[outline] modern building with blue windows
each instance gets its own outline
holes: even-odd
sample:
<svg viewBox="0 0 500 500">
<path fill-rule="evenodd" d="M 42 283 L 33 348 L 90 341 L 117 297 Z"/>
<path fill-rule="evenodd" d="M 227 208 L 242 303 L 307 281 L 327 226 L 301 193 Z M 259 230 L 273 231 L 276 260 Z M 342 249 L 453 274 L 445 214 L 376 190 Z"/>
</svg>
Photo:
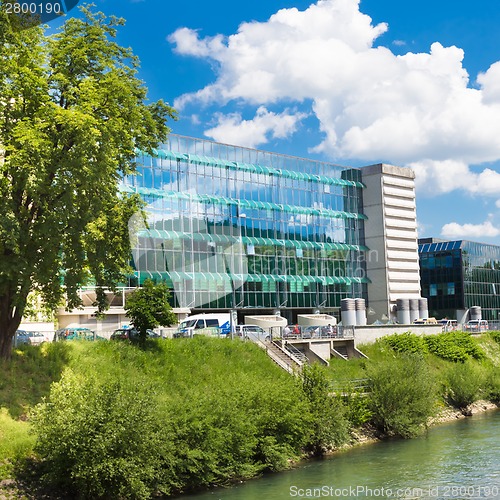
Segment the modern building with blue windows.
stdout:
<svg viewBox="0 0 500 500">
<path fill-rule="evenodd" d="M 122 191 L 140 194 L 146 204 L 147 225 L 138 218 L 132 225 L 136 233 L 133 255 L 134 276 L 130 278 L 130 286 L 139 286 L 147 278 L 166 281 L 172 287 L 174 308 L 191 312 L 236 310 L 240 316 L 257 312 L 266 314 L 279 312 L 290 321 L 295 321 L 296 315 L 320 311 L 338 314 L 341 298 L 364 298 L 371 307 L 369 321 L 391 316 L 396 298 L 420 296 L 415 213 L 414 177 L 412 170 L 378 164 L 360 169 L 180 136 L 172 134 L 167 143 L 152 156 L 139 153 L 137 175 L 123 178 Z"/>
<path fill-rule="evenodd" d="M 444 317 L 466 321 L 467 310 L 475 306 L 481 307 L 482 318 L 491 321 L 496 321 L 500 319 L 500 246 L 473 242 L 465 240 L 447 241 L 431 238 L 419 240 L 419 248 L 422 294 L 428 298 L 429 315 L 440 318 Z"/>
<path fill-rule="evenodd" d="M 279 314 L 294 323 L 298 314 L 329 313 L 340 319 L 339 309 L 343 298 L 365 298 L 368 322 L 395 320 L 397 300 L 420 298 L 420 282 L 416 222 L 414 171 L 381 163 L 360 168 L 343 167 L 331 163 L 234 146 L 172 134 L 166 143 L 151 156 L 137 152 L 137 174 L 122 179 L 120 189 L 127 193 L 137 193 L 144 199 L 147 222 L 139 213 L 129 221 L 134 273 L 120 294 L 112 296 L 110 309 L 104 319 L 96 319 L 92 305 L 96 297 L 92 290 L 82 290 L 83 310 L 59 312 L 60 327 L 75 324 L 99 330 L 109 330 L 127 322 L 123 307 L 127 294 L 149 278 L 167 282 L 172 290 L 172 304 L 181 320 L 188 313 L 237 311 L 241 323 L 245 316 Z"/>
</svg>

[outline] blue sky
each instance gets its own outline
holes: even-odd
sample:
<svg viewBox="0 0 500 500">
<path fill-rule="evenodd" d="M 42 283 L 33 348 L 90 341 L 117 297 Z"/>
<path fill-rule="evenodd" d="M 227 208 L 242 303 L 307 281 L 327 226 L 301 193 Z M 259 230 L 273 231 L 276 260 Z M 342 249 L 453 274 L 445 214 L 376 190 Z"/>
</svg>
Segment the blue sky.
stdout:
<svg viewBox="0 0 500 500">
<path fill-rule="evenodd" d="M 141 61 L 140 77 L 146 82 L 151 100 L 162 98 L 179 110 L 179 120 L 171 124 L 172 132 L 292 155 L 321 159 L 348 166 L 359 166 L 381 162 L 414 168 L 417 175 L 417 206 L 419 235 L 500 243 L 500 23 L 500 9 L 493 0 L 405 0 L 321 0 L 317 2 L 298 0 L 256 0 L 249 2 L 192 0 L 188 2 L 160 0 L 93 0 L 101 12 L 126 18 L 127 24 L 119 31 L 118 42 L 131 47 Z"/>
</svg>

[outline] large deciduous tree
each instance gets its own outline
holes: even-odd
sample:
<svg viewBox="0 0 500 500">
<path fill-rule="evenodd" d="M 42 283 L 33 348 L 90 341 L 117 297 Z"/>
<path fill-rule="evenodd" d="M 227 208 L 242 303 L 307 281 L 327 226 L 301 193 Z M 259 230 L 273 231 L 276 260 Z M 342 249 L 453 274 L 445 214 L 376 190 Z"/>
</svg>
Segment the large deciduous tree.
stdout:
<svg viewBox="0 0 500 500">
<path fill-rule="evenodd" d="M 134 172 L 135 147 L 149 152 L 168 136 L 167 118 L 175 118 L 175 111 L 162 101 L 147 104 L 146 87 L 137 77 L 138 60 L 129 49 L 121 47 L 115 40 L 117 28 L 123 24 L 123 20 L 93 12 L 89 7 L 82 8 L 82 18 L 69 18 L 55 35 L 48 36 L 42 27 L 19 30 L 14 24 L 20 20 L 8 16 L 0 3 L 0 357 L 9 357 L 13 335 L 20 324 L 30 290 L 39 292 L 48 306 L 57 307 L 65 295 L 68 309 L 79 306 L 78 288 L 90 282 L 97 286 L 97 307 L 102 311 L 105 306 L 104 287 L 111 287 L 122 279 L 130 254 L 127 220 L 142 206 L 138 196 L 127 196 L 119 192 L 120 177 Z"/>
</svg>

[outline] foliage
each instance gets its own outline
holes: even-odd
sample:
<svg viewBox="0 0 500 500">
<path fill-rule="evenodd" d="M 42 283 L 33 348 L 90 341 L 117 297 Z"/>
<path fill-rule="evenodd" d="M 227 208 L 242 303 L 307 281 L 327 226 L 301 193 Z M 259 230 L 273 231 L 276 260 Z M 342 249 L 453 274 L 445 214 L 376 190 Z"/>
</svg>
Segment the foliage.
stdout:
<svg viewBox="0 0 500 500">
<path fill-rule="evenodd" d="M 423 357 L 414 355 L 399 355 L 391 359 L 387 359 L 385 363 L 370 366 L 368 372 L 371 389 L 370 402 L 373 415 L 373 421 L 377 428 L 389 435 L 399 436 L 407 438 L 417 435 L 435 410 L 436 396 L 435 391 L 436 381 L 427 368 Z"/>
<path fill-rule="evenodd" d="M 447 374 L 447 398 L 450 404 L 459 409 L 463 409 L 474 402 L 479 398 L 480 390 L 485 384 L 485 375 L 481 367 L 475 365 L 468 360 L 463 363 L 458 363 L 451 367 Z"/>
<path fill-rule="evenodd" d="M 34 444 L 34 437 L 29 435 L 27 431 L 28 423 L 23 421 L 14 420 L 5 408 L 0 408 L 0 478 L 5 478 L 11 476 L 12 467 L 15 460 L 31 452 Z"/>
<path fill-rule="evenodd" d="M 50 399 L 37 408 L 35 426 L 38 439 L 37 449 L 45 469 L 44 480 L 69 492 L 80 491 L 88 498 L 97 498 L 105 493 L 114 498 L 139 498 L 158 492 L 170 494 L 207 486 L 225 484 L 237 478 L 245 479 L 267 470 L 280 470 L 289 466 L 290 460 L 299 457 L 307 441 L 311 417 L 309 404 L 294 379 L 270 362 L 265 353 L 252 344 L 200 337 L 192 339 L 160 340 L 148 343 L 144 350 L 125 343 L 72 344 L 71 371 L 51 391 Z M 129 464 L 134 456 L 135 465 Z"/>
<path fill-rule="evenodd" d="M 346 442 L 348 437 L 348 422 L 345 409 L 339 397 L 333 397 L 331 393 L 332 392 L 331 385 L 328 378 L 326 369 L 317 363 L 304 366 L 301 374 L 302 380 L 302 389 L 310 405 L 310 412 L 312 416 L 312 420 L 309 424 L 310 428 L 309 447 L 314 454 L 319 455 L 323 453 L 329 448 L 336 447 Z"/>
<path fill-rule="evenodd" d="M 493 340 L 499 344 L 500 344 L 500 331 L 490 331 L 489 334 Z"/>
<path fill-rule="evenodd" d="M 147 329 L 153 329 L 158 326 L 169 326 L 177 321 L 176 316 L 169 303 L 170 292 L 168 286 L 164 283 L 155 284 L 152 280 L 146 279 L 142 287 L 137 289 L 128 296 L 125 305 L 125 310 L 133 325 L 140 333 L 140 337 L 143 344 L 147 336 Z"/>
<path fill-rule="evenodd" d="M 44 403 L 53 442 L 45 441 L 46 449 L 68 450 L 58 437 L 67 433 L 67 426 L 84 440 L 75 444 L 85 457 L 93 446 L 92 459 L 77 465 L 78 481 L 92 483 L 94 474 L 105 488 L 113 477 L 118 478 L 109 488 L 116 493 L 128 479 L 119 479 L 120 472 L 126 471 L 126 461 L 117 460 L 111 437 L 119 434 L 135 441 L 129 445 L 141 456 L 144 472 L 133 469 L 133 486 L 122 497 L 160 494 L 171 495 L 253 477 L 263 472 L 285 469 L 306 450 L 322 452 L 345 439 L 344 420 L 349 427 L 361 425 L 369 419 L 383 432 L 407 437 L 420 430 L 435 400 L 430 396 L 441 383 L 449 390 L 448 374 L 452 368 L 463 366 L 427 353 L 424 357 L 396 354 L 379 343 L 360 348 L 371 358 L 339 363 L 332 360 L 331 366 L 306 368 L 307 382 L 295 379 L 273 364 L 262 350 L 251 343 L 197 337 L 193 339 L 152 340 L 141 350 L 130 344 L 112 342 L 47 344 L 41 347 L 25 346 L 15 351 L 12 360 L 3 363 L 0 381 L 0 401 L 8 406 L 12 415 L 25 418 L 29 407 L 49 393 L 50 383 L 59 380 L 63 366 L 70 369 L 63 382 L 54 385 L 50 396 Z M 482 395 L 493 400 L 499 393 L 498 365 L 500 346 L 485 335 L 479 340 L 489 359 L 480 362 L 473 359 L 467 362 L 483 375 Z M 16 422 L 10 419 L 0 422 L 2 431 L 8 428 L 5 457 L 12 459 L 16 453 L 31 454 L 34 437 L 28 436 L 29 422 Z M 121 417 L 121 410 L 128 404 L 146 418 L 146 424 L 138 423 L 141 435 L 137 436 L 131 422 Z M 45 473 L 46 487 L 50 478 L 61 486 L 61 478 L 50 476 L 50 456 L 40 449 L 38 459 Z M 372 378 L 372 394 L 357 394 L 354 380 Z M 71 455 L 62 477 L 69 478 L 65 486 L 69 490 L 78 488 L 70 465 L 74 463 Z M 350 396 L 331 398 L 332 376 L 335 384 Z M 98 483 L 84 485 L 88 497 L 98 497 Z M 24 469 L 36 477 L 40 469 L 30 460 Z M 40 425 L 35 437 L 44 440 L 45 425 Z M 81 423 L 79 429 L 73 428 L 72 418 Z M 1 471 L 12 476 L 11 465 Z M 432 380 L 426 391 L 425 378 Z M 58 418 L 64 413 L 70 415 L 69 419 Z M 149 472 L 154 467 L 154 481 Z"/>
<path fill-rule="evenodd" d="M 409 332 L 405 332 L 401 334 L 395 334 L 378 339 L 379 341 L 391 347 L 395 351 L 401 353 L 414 354 L 427 352 L 427 346 L 423 337 Z"/>
<path fill-rule="evenodd" d="M 90 282 L 97 287 L 97 308 L 105 309 L 105 288 L 112 287 L 123 278 L 131 254 L 127 222 L 141 206 L 140 197 L 117 192 L 120 177 L 134 172 L 135 147 L 150 153 L 167 135 L 166 119 L 174 116 L 174 111 L 161 101 L 146 105 L 146 89 L 137 76 L 138 62 L 130 50 L 115 43 L 116 31 L 124 20 L 109 18 L 82 6 L 83 18 L 69 18 L 56 35 L 48 36 L 41 27 L 17 31 L 10 25 L 16 16 L 7 16 L 3 3 L 0 7 L 0 261 L 0 356 L 6 358 L 11 355 L 11 340 L 25 310 L 29 291 L 38 291 L 47 307 L 53 308 L 59 305 L 63 296 L 67 297 L 67 308 L 80 305 L 77 289 Z"/>
<path fill-rule="evenodd" d="M 33 415 L 33 423 L 37 438 L 35 450 L 44 457 L 44 478 L 49 484 L 58 486 L 73 497 L 80 496 L 84 498 L 148 498 L 156 485 L 156 479 L 161 468 L 164 435 L 155 414 L 152 394 L 148 389 L 134 381 L 118 381 L 102 383 L 96 378 L 81 377 L 68 370 L 60 382 L 53 386 L 49 400 L 39 405 Z"/>
<path fill-rule="evenodd" d="M 5 407 L 14 418 L 25 418 L 30 407 L 35 405 L 45 396 L 49 394 L 51 384 L 59 379 L 64 368 L 68 362 L 69 352 L 69 346 L 65 343 L 45 343 L 40 346 L 33 346 L 24 344 L 13 350 L 12 358 L 8 360 L 0 360 L 0 399 L 1 405 Z"/>
<path fill-rule="evenodd" d="M 343 399 L 346 410 L 346 416 L 352 427 L 360 427 L 367 423 L 372 419 L 373 415 L 371 408 L 370 409 L 371 404 L 368 395 L 363 394 L 360 390 L 346 388 L 348 391 Z"/>
<path fill-rule="evenodd" d="M 486 394 L 486 399 L 487 399 L 497 404 L 500 404 L 500 371 L 497 366 L 496 368 L 490 369 L 486 377 L 486 388 L 485 392 Z"/>
<path fill-rule="evenodd" d="M 429 351 L 446 360 L 457 362 L 464 362 L 470 357 L 477 359 L 483 359 L 485 355 L 475 340 L 469 333 L 460 331 L 453 331 L 424 337 L 424 339 Z"/>
</svg>

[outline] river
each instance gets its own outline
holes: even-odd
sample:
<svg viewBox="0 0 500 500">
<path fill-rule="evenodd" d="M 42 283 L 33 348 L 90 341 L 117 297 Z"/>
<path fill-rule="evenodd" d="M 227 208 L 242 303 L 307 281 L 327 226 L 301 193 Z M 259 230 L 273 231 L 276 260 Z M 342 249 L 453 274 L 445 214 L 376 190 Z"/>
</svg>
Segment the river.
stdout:
<svg viewBox="0 0 500 500">
<path fill-rule="evenodd" d="M 430 499 L 435 498 L 443 500 L 483 498 L 500 499 L 500 411 L 495 410 L 450 423 L 440 424 L 428 430 L 423 436 L 410 440 L 391 440 L 357 447 L 321 460 L 310 461 L 292 470 L 269 475 L 225 489 L 218 489 L 200 494 L 182 497 L 182 499 L 203 500 L 278 500 L 296 498 L 375 498 Z"/>
</svg>

